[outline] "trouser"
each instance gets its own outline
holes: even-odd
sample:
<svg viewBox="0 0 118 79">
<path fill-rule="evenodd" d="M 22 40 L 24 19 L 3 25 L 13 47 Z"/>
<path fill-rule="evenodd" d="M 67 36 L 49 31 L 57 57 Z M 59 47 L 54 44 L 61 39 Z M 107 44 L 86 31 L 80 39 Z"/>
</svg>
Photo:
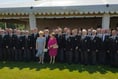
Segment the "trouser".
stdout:
<svg viewBox="0 0 118 79">
<path fill-rule="evenodd" d="M 109 65 L 110 65 L 111 57 L 110 56 L 110 52 L 106 52 L 106 64 Z"/>
<path fill-rule="evenodd" d="M 75 64 L 78 64 L 79 62 L 79 51 L 78 50 L 74 50 L 73 53 L 73 60 Z"/>
<path fill-rule="evenodd" d="M 80 64 L 81 62 L 81 49 L 79 49 L 79 51 L 78 49 L 79 54 L 78 58 L 79 56 L 78 61 Z"/>
<path fill-rule="evenodd" d="M 11 61 L 15 61 L 15 55 L 17 52 L 17 50 L 12 48 L 11 51 Z"/>
<path fill-rule="evenodd" d="M 81 54 L 81 63 L 87 65 L 88 63 L 88 52 L 86 51 L 82 51 Z"/>
<path fill-rule="evenodd" d="M 8 61 L 12 61 L 13 58 L 12 57 L 13 55 L 12 48 L 8 48 Z"/>
<path fill-rule="evenodd" d="M 32 61 L 36 61 L 36 51 L 33 47 L 33 49 L 29 49 L 30 53 L 30 57 Z"/>
<path fill-rule="evenodd" d="M 90 59 L 91 57 L 90 62 L 90 64 L 94 65 L 97 64 L 97 58 L 96 53 L 97 53 L 94 49 L 91 53 Z"/>
<path fill-rule="evenodd" d="M 71 50 L 67 50 L 66 53 L 66 61 L 68 64 L 72 64 L 72 62 L 73 52 Z"/>
<path fill-rule="evenodd" d="M 50 61 L 50 57 L 48 52 L 49 52 L 48 50 L 46 53 L 45 51 L 44 60 L 45 62 L 49 62 Z"/>
<path fill-rule="evenodd" d="M 63 60 L 65 64 L 66 62 L 66 51 L 64 47 L 63 52 L 64 58 L 63 56 L 64 60 Z"/>
<path fill-rule="evenodd" d="M 99 64 L 103 64 L 104 66 L 105 62 L 106 56 L 106 53 L 103 49 L 100 53 L 99 51 Z"/>
<path fill-rule="evenodd" d="M 3 60 L 3 50 L 4 49 L 0 48 L 0 61 Z"/>
<path fill-rule="evenodd" d="M 16 49 L 15 52 L 15 56 L 14 54 L 15 58 L 15 61 L 20 61 L 21 54 L 21 50 L 20 49 Z"/>
<path fill-rule="evenodd" d="M 25 49 L 24 52 L 24 53 L 23 57 L 24 61 L 30 61 L 30 55 L 31 57 L 29 49 Z"/>
<path fill-rule="evenodd" d="M 115 51 L 111 51 L 110 55 L 111 59 L 110 65 L 113 66 L 115 66 Z"/>
<path fill-rule="evenodd" d="M 24 61 L 25 60 L 24 57 L 25 50 L 23 49 L 22 48 L 19 54 L 19 61 Z"/>
<path fill-rule="evenodd" d="M 8 61 L 9 59 L 9 52 L 10 52 L 8 48 L 4 48 L 3 51 L 3 60 Z"/>
<path fill-rule="evenodd" d="M 115 56 L 114 59 L 115 63 L 115 67 L 118 67 L 118 52 L 115 52 Z"/>
<path fill-rule="evenodd" d="M 64 52 L 63 48 L 59 48 L 58 51 L 57 57 L 57 61 L 61 63 L 64 62 Z"/>
</svg>

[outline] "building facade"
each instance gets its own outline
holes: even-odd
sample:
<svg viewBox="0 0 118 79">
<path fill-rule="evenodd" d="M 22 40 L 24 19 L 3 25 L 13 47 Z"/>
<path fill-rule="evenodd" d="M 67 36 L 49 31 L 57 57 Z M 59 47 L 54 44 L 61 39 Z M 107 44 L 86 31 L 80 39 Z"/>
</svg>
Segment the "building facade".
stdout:
<svg viewBox="0 0 118 79">
<path fill-rule="evenodd" d="M 40 1 L 36 1 L 31 3 L 17 4 L 10 4 L 6 6 L 6 4 L 2 5 L 0 5 L 0 21 L 3 22 L 7 22 L 5 23 L 12 22 L 21 23 L 25 25 L 27 28 L 34 29 L 38 27 L 40 29 L 44 29 L 42 28 L 48 27 L 50 28 L 59 26 L 62 27 L 66 27 L 75 28 L 73 27 L 80 28 L 89 28 L 93 27 L 94 28 L 101 27 L 107 29 L 111 28 L 115 28 L 118 24 L 118 4 L 101 4 L 103 3 L 95 4 L 86 4 L 83 2 L 80 3 L 76 0 L 72 2 L 69 3 L 70 0 L 65 1 L 59 0 L 42 0 Z M 60 1 L 62 2 L 59 2 Z"/>
</svg>

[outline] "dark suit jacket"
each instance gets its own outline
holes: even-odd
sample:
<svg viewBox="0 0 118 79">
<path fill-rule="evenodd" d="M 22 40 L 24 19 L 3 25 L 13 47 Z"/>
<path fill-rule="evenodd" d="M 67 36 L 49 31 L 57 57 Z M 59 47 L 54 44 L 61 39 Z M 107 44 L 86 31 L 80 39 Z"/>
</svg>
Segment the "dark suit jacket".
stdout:
<svg viewBox="0 0 118 79">
<path fill-rule="evenodd" d="M 3 42 L 3 38 L 1 34 L 0 36 L 0 48 L 2 48 Z"/>
<path fill-rule="evenodd" d="M 13 47 L 18 48 L 19 46 L 18 47 L 19 43 L 18 44 L 19 41 L 17 35 L 13 34 L 12 37 L 12 42 L 11 43 L 13 49 Z"/>
<path fill-rule="evenodd" d="M 90 48 L 91 40 L 92 39 L 88 36 L 87 36 L 83 39 L 81 39 L 81 50 L 84 51 L 90 50 L 91 46 Z"/>
<path fill-rule="evenodd" d="M 106 51 L 107 51 L 111 50 L 109 48 L 111 47 L 109 47 L 110 35 L 105 35 L 105 39 L 102 44 L 103 44 L 103 45 L 102 49 Z"/>
<path fill-rule="evenodd" d="M 110 50 L 112 53 L 116 53 L 114 52 L 118 51 L 118 38 L 117 36 L 114 40 L 111 36 L 110 41 L 110 45 L 109 43 L 110 47 L 109 45 L 110 49 Z"/>
<path fill-rule="evenodd" d="M 72 50 L 72 45 L 73 47 L 72 41 L 72 37 L 70 35 L 65 41 L 65 47 L 66 51 L 68 51 Z"/>
<path fill-rule="evenodd" d="M 44 36 L 46 39 L 46 43 L 45 48 L 48 48 L 48 42 L 50 37 L 49 34 L 46 38 L 46 36 Z"/>
<path fill-rule="evenodd" d="M 79 41 L 80 40 L 78 35 L 71 37 L 72 39 L 72 49 L 75 50 L 77 46 L 78 49 Z"/>
<path fill-rule="evenodd" d="M 21 50 L 23 46 L 25 49 L 25 43 L 26 45 L 25 41 L 26 43 L 25 38 L 25 36 L 23 35 L 24 36 L 20 36 L 19 40 L 20 44 L 20 48 Z"/>
<path fill-rule="evenodd" d="M 63 44 L 64 45 L 63 43 L 63 39 L 64 39 L 63 35 L 58 35 L 57 37 L 56 35 L 57 42 L 59 46 L 59 48 L 64 48 Z"/>
<path fill-rule="evenodd" d="M 32 34 L 29 36 L 30 42 L 30 48 L 31 46 L 34 50 L 35 49 L 36 43 L 36 36 L 35 38 L 34 34 Z"/>
<path fill-rule="evenodd" d="M 7 48 L 12 48 L 11 42 L 11 38 L 13 38 L 8 34 L 6 34 L 3 38 L 3 46 L 5 49 L 7 45 L 9 47 Z"/>
<path fill-rule="evenodd" d="M 91 45 L 91 50 L 94 51 L 99 50 L 99 46 L 101 42 L 100 43 L 100 38 L 96 36 L 93 38 L 91 38 L 91 42 L 90 47 Z"/>
</svg>

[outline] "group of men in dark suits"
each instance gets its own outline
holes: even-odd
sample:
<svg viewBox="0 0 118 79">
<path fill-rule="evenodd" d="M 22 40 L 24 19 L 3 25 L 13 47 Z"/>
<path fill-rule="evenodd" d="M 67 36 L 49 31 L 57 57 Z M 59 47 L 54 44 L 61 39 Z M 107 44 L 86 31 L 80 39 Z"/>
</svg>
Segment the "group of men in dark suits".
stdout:
<svg viewBox="0 0 118 79">
<path fill-rule="evenodd" d="M 35 46 L 35 41 L 37 38 L 38 37 L 37 30 L 35 29 L 30 32 L 32 32 L 30 35 L 29 31 L 25 30 L 26 31 L 22 30 L 23 31 L 19 30 L 6 28 L 5 30 L 1 29 L 0 30 L 0 60 L 11 61 L 29 61 L 36 60 L 35 54 L 36 52 L 35 48 L 36 44 Z"/>
<path fill-rule="evenodd" d="M 102 64 L 105 65 L 118 66 L 118 31 L 116 30 L 111 30 L 107 29 L 107 30 L 99 28 L 95 29 L 97 30 L 91 29 L 87 29 L 89 30 L 83 29 L 82 30 L 74 29 L 66 28 L 66 26 L 63 30 L 60 27 L 53 30 L 55 33 L 55 37 L 56 37 L 59 48 L 58 49 L 58 54 L 56 60 L 61 63 L 67 63 L 71 64 L 74 63 L 78 63 L 87 65 L 91 64 L 90 65 Z M 13 61 L 36 61 L 36 55 L 35 57 L 36 51 L 36 47 L 35 49 L 36 44 L 36 40 L 38 36 L 38 31 L 37 29 L 31 30 L 31 32 L 22 30 L 24 31 L 14 29 L 10 29 L 6 28 L 5 30 L 1 29 L 0 30 L 0 60 L 3 60 L 8 61 L 6 60 Z M 46 49 L 49 38 L 49 31 L 50 30 L 46 29 L 44 31 L 46 39 Z M 49 57 L 48 53 L 45 53 L 44 61 L 49 61 Z"/>
<path fill-rule="evenodd" d="M 118 66 L 118 31 L 114 30 L 104 29 L 99 28 L 95 30 L 94 29 L 90 29 L 86 30 L 87 29 L 79 30 L 79 31 L 76 29 L 71 30 L 68 28 L 64 28 L 64 30 L 63 32 L 61 28 L 59 28 L 55 30 L 56 36 L 58 43 L 59 47 L 58 50 L 57 61 L 62 62 L 66 62 L 70 64 L 74 63 L 78 63 L 88 65 L 94 65 L 101 64 L 105 65 Z"/>
</svg>

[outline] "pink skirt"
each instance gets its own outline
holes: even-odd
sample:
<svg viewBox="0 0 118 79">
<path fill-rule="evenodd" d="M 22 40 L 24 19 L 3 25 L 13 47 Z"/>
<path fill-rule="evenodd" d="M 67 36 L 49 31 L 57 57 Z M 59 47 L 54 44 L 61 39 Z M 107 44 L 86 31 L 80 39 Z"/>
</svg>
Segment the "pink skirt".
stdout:
<svg viewBox="0 0 118 79">
<path fill-rule="evenodd" d="M 49 56 L 56 56 L 57 54 L 57 49 L 49 49 Z"/>
</svg>

